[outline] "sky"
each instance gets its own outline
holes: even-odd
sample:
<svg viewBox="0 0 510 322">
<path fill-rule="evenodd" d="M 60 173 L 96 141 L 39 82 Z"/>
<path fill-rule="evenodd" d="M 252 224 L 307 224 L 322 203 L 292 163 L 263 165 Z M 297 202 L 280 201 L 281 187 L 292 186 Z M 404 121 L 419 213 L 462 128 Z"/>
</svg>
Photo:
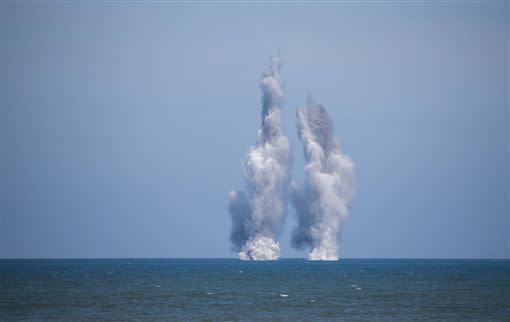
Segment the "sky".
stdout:
<svg viewBox="0 0 510 322">
<path fill-rule="evenodd" d="M 227 204 L 229 191 L 243 187 L 241 160 L 254 142 L 260 121 L 260 78 L 274 50 L 280 52 L 285 95 L 283 111 L 284 129 L 293 149 L 292 180 L 303 182 L 303 150 L 296 133 L 295 110 L 305 105 L 308 93 L 329 111 L 341 149 L 356 163 L 356 189 L 350 217 L 342 229 L 340 258 L 510 258 L 509 185 L 509 2 L 496 0 L 483 2 L 452 1 L 438 2 L 237 3 L 106 1 L 6 1 L 1 2 L 1 197 L 1 258 L 163 257 L 237 257 L 230 250 L 229 236 L 231 225 Z M 280 241 L 281 257 L 306 257 L 306 252 L 291 249 L 289 239 L 297 218 L 290 206 Z"/>
</svg>

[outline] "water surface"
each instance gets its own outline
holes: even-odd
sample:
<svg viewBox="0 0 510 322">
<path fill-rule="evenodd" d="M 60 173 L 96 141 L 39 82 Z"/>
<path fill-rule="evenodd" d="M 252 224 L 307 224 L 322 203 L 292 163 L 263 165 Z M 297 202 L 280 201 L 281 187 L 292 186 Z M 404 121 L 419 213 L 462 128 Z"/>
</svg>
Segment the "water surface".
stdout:
<svg viewBox="0 0 510 322">
<path fill-rule="evenodd" d="M 452 319 L 457 320 L 508 320 L 510 316 L 510 260 L 392 260 L 344 259 L 337 262 L 312 262 L 304 260 L 282 260 L 275 262 L 245 262 L 229 259 L 84 259 L 80 260 L 1 260 L 1 292 L 0 307 L 2 320 L 75 320 L 79 319 L 102 320 L 299 320 L 424 320 Z"/>
</svg>

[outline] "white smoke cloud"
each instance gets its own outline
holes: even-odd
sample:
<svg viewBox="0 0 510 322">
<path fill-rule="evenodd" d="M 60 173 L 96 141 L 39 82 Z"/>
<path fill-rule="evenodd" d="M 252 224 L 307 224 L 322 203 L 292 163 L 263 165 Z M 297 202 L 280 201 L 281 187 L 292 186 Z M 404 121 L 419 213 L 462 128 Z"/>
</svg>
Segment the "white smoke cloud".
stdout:
<svg viewBox="0 0 510 322">
<path fill-rule="evenodd" d="M 229 210 L 232 220 L 232 229 L 230 237 L 234 251 L 238 252 L 239 258 L 243 260 L 276 260 L 279 255 L 278 237 L 281 230 L 286 213 L 288 190 L 290 180 L 291 152 L 289 141 L 282 133 L 281 122 L 282 115 L 281 106 L 283 95 L 279 74 L 279 57 L 276 53 L 272 58 L 270 65 L 262 76 L 260 87 L 262 91 L 262 120 L 255 145 L 251 147 L 243 163 L 246 192 L 240 191 L 232 191 L 229 196 Z"/>
<path fill-rule="evenodd" d="M 293 233 L 291 243 L 293 247 L 298 248 L 310 247 L 308 258 L 312 260 L 335 260 L 339 259 L 338 250 L 338 237 L 342 225 L 349 215 L 349 204 L 353 195 L 353 186 L 354 164 L 349 157 L 342 153 L 334 137 L 332 122 L 327 112 L 322 105 L 313 104 L 309 97 L 308 108 L 297 110 L 297 125 L 298 135 L 303 144 L 303 148 L 306 161 L 305 170 L 305 183 L 301 188 L 293 184 L 292 191 L 292 204 L 296 211 L 298 224 Z"/>
</svg>

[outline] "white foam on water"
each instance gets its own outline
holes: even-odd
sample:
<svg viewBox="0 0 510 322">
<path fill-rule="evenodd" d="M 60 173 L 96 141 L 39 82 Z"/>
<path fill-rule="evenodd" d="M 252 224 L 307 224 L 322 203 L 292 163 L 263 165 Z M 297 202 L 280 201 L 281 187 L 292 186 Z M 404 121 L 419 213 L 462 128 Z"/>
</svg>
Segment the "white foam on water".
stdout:
<svg viewBox="0 0 510 322">
<path fill-rule="evenodd" d="M 280 298 L 281 297 L 285 298 L 288 297 L 288 294 L 280 294 Z"/>
<path fill-rule="evenodd" d="M 311 298 L 310 303 L 314 303 L 315 301 L 316 300 L 312 299 Z"/>
<path fill-rule="evenodd" d="M 160 288 L 160 286 L 158 285 L 154 286 L 157 288 Z"/>
<path fill-rule="evenodd" d="M 355 288 L 358 290 L 362 290 L 362 288 L 360 287 Z"/>
<path fill-rule="evenodd" d="M 213 292 L 207 292 L 207 295 L 212 295 L 216 293 Z"/>
</svg>

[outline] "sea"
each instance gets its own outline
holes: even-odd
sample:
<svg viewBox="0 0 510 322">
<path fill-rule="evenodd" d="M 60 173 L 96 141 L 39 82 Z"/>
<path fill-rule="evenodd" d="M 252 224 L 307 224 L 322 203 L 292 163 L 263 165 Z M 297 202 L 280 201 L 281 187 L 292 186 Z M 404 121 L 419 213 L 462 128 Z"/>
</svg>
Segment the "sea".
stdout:
<svg viewBox="0 0 510 322">
<path fill-rule="evenodd" d="M 143 321 L 313 321 L 330 320 L 363 321 L 386 320 L 453 320 L 510 321 L 510 260 L 356 259 L 342 259 L 338 261 L 323 262 L 298 259 L 284 259 L 266 262 L 249 262 L 232 259 L 65 259 L 15 260 L 1 259 L 0 320 L 5 321 L 29 320 L 33 321 L 50 320 L 73 321 L 91 320 L 126 321 L 136 320 Z"/>
</svg>

